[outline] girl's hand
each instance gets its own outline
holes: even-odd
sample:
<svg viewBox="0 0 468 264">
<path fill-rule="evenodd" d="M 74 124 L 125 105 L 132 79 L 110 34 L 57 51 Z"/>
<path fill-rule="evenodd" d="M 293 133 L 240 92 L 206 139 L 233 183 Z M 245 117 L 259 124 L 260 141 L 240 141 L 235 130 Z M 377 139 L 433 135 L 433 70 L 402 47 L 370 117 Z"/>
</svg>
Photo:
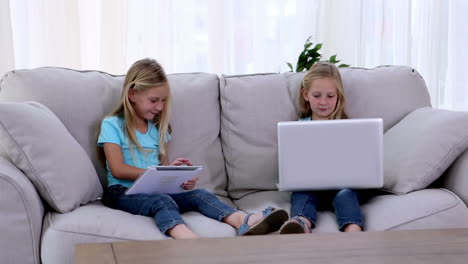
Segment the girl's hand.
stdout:
<svg viewBox="0 0 468 264">
<path fill-rule="evenodd" d="M 189 160 L 185 158 L 177 158 L 177 159 L 173 161 L 170 165 L 172 166 L 176 166 L 185 165 L 183 164 L 190 166 L 192 166 L 193 165 L 190 160 Z"/>
<path fill-rule="evenodd" d="M 182 182 L 182 187 L 186 190 L 190 190 L 194 189 L 195 186 L 197 181 L 198 181 L 198 177 L 195 177 L 191 179 L 183 183 Z"/>
</svg>

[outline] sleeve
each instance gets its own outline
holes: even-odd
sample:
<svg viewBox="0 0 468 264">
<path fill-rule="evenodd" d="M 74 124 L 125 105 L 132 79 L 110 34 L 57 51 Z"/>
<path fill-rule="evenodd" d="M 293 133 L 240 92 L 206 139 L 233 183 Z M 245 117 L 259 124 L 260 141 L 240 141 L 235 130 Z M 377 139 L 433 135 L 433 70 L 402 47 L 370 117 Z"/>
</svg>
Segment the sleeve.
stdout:
<svg viewBox="0 0 468 264">
<path fill-rule="evenodd" d="M 99 147 L 103 147 L 104 143 L 116 143 L 114 144 L 122 145 L 122 140 L 120 136 L 121 130 L 121 129 L 117 123 L 113 120 L 109 118 L 107 118 L 102 121 L 100 135 L 99 133 L 97 144 Z"/>
<path fill-rule="evenodd" d="M 166 142 L 164 143 L 168 143 L 171 139 L 171 134 L 168 132 L 167 131 Z"/>
</svg>

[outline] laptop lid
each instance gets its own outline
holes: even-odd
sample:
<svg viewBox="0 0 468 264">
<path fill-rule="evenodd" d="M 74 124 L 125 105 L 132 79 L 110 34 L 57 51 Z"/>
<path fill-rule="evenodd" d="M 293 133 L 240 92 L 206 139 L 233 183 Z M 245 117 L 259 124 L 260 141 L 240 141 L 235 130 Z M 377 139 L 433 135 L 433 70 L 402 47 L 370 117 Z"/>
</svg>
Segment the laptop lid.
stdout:
<svg viewBox="0 0 468 264">
<path fill-rule="evenodd" d="M 372 188 L 381 188 L 383 184 L 383 123 L 381 118 L 369 118 L 365 119 L 356 119 L 278 122 L 278 141 L 279 191 L 324 190 L 351 188 L 357 189 Z"/>
</svg>

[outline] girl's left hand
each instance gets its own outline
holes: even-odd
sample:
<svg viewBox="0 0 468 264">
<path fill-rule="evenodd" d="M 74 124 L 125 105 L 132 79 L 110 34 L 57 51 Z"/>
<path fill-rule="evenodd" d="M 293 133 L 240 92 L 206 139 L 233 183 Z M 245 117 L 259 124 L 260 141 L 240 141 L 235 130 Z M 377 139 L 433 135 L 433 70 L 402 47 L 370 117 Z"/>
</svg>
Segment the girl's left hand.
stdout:
<svg viewBox="0 0 468 264">
<path fill-rule="evenodd" d="M 194 189 L 195 186 L 197 181 L 198 181 L 198 177 L 195 177 L 191 179 L 183 183 L 182 182 L 182 187 L 186 190 L 190 190 Z"/>
</svg>

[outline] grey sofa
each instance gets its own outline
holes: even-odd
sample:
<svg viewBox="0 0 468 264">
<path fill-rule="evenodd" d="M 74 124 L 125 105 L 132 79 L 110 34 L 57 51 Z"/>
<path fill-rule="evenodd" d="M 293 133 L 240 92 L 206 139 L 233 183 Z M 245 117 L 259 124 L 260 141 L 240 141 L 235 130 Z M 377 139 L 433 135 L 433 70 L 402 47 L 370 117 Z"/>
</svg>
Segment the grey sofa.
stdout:
<svg viewBox="0 0 468 264">
<path fill-rule="evenodd" d="M 100 184 L 105 185 L 105 172 L 95 157 L 95 131 L 100 120 L 116 103 L 120 95 L 123 77 L 96 71 L 81 71 L 50 67 L 30 70 L 15 70 L 4 75 L 0 84 L 0 121 L 2 134 L 0 148 L 0 263 L 73 263 L 74 245 L 81 243 L 139 240 L 159 240 L 168 238 L 159 232 L 151 218 L 133 215 L 103 206 L 99 199 L 102 192 Z M 268 205 L 289 209 L 289 193 L 276 191 L 277 170 L 276 122 L 286 120 L 295 120 L 297 88 L 305 73 L 263 74 L 229 76 L 204 73 L 169 74 L 173 98 L 171 116 L 173 132 L 170 147 L 170 158 L 185 157 L 205 167 L 198 186 L 211 190 L 225 201 L 245 211 L 261 210 Z M 413 132 L 428 122 L 436 130 L 445 126 L 436 124 L 450 118 L 443 117 L 432 122 L 426 121 L 440 113 L 444 116 L 460 115 L 462 119 L 467 114 L 433 109 L 424 80 L 414 69 L 403 66 L 382 66 L 373 69 L 351 68 L 341 69 L 347 100 L 347 111 L 352 118 L 381 117 L 384 121 L 385 189 L 394 193 L 383 191 L 363 204 L 366 229 L 370 231 L 381 230 L 433 229 L 446 228 L 468 228 L 468 176 L 468 155 L 465 151 L 467 130 L 457 129 L 454 133 L 461 133 L 462 140 L 446 149 L 435 145 L 435 151 L 423 150 L 429 157 L 417 154 L 418 148 L 431 147 L 432 142 L 408 143 L 407 135 L 418 138 Z M 235 229 L 193 212 L 182 215 L 189 226 L 203 237 L 235 236 Z M 95 171 L 83 176 L 90 180 L 82 184 L 74 182 L 73 172 L 57 175 L 51 163 L 69 164 L 70 170 L 79 170 L 73 164 L 84 164 L 87 160 L 76 160 L 83 152 Z M 44 106 L 53 112 L 65 127 L 59 136 L 53 133 L 54 120 L 44 121 L 44 127 L 30 129 L 41 115 L 36 116 L 34 111 L 45 111 Z M 42 171 L 31 171 L 17 156 L 13 157 L 11 147 L 27 154 L 45 143 L 51 146 L 47 151 L 39 152 L 28 158 L 42 167 Z M 315 232 L 337 232 L 334 214 L 329 211 L 321 211 Z M 24 104 L 29 106 L 31 121 L 18 116 Z M 55 149 L 57 139 L 71 145 L 62 153 Z M 51 135 L 50 142 L 34 142 L 35 133 L 41 133 L 41 139 Z M 26 129 L 12 130 L 16 120 L 25 123 Z M 22 138 L 34 143 L 20 147 Z M 420 171 L 430 167 L 429 173 Z M 430 156 L 441 151 L 437 157 Z M 33 101 L 41 104 L 23 102 Z"/>
</svg>

